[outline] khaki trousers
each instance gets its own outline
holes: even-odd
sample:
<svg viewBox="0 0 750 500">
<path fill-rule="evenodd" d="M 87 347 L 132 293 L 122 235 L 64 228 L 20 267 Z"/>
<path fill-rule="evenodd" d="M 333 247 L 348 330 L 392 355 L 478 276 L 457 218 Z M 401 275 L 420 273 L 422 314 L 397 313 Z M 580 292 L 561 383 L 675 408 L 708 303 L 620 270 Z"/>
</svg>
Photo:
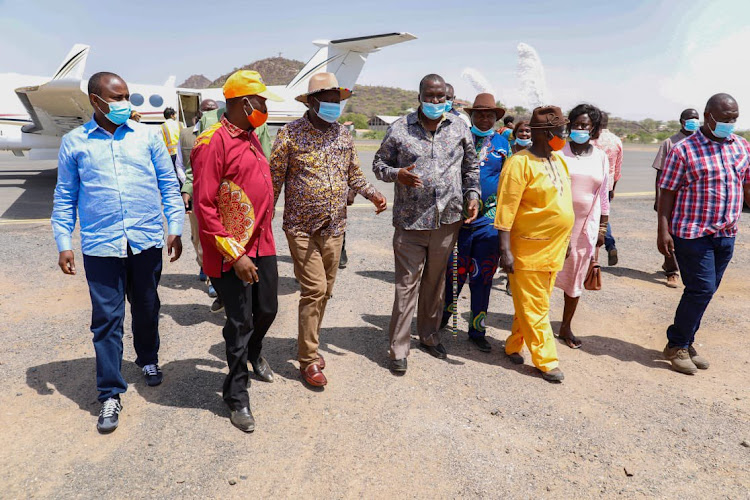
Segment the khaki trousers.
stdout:
<svg viewBox="0 0 750 500">
<path fill-rule="evenodd" d="M 199 230 L 197 218 L 194 212 L 189 213 L 189 218 L 191 230 L 191 240 L 196 253 L 196 261 L 202 269 L 202 258 L 203 254 L 200 240 L 199 235 Z"/>
<path fill-rule="evenodd" d="M 318 352 L 320 332 L 327 302 L 331 296 L 341 253 L 343 236 L 321 236 L 318 232 L 309 237 L 286 234 L 294 267 L 295 276 L 300 284 L 300 296 L 298 318 L 298 360 L 302 369 L 319 362 Z"/>
<path fill-rule="evenodd" d="M 422 343 L 432 346 L 440 343 L 439 331 L 444 305 L 446 267 L 463 222 L 459 221 L 433 230 L 408 230 L 395 228 L 393 243 L 395 262 L 395 297 L 389 331 L 390 339 L 390 358 L 395 359 L 403 359 L 409 355 L 411 325 L 415 307 L 417 307 L 417 332 Z"/>
</svg>

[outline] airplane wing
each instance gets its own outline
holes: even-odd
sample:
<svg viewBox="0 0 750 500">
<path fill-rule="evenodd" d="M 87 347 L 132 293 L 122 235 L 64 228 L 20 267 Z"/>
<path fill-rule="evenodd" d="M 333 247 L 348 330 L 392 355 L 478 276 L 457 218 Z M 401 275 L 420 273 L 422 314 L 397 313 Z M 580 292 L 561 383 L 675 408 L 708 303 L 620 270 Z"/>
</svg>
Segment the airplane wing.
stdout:
<svg viewBox="0 0 750 500">
<path fill-rule="evenodd" d="M 49 136 L 61 136 L 88 120 L 93 111 L 86 93 L 82 88 L 82 76 L 89 51 L 89 46 L 78 44 L 71 50 L 50 81 L 42 85 L 19 88 L 15 90 L 17 96 L 23 104 L 33 123 L 23 126 L 23 132 Z"/>
<path fill-rule="evenodd" d="M 405 32 L 403 33 L 392 33 L 334 40 L 317 40 L 312 43 L 320 48 L 316 53 L 286 87 L 291 92 L 305 92 L 311 75 L 321 72 L 331 72 L 335 74 L 340 85 L 347 88 L 353 88 L 369 54 L 388 46 L 416 39 L 414 35 Z"/>
</svg>

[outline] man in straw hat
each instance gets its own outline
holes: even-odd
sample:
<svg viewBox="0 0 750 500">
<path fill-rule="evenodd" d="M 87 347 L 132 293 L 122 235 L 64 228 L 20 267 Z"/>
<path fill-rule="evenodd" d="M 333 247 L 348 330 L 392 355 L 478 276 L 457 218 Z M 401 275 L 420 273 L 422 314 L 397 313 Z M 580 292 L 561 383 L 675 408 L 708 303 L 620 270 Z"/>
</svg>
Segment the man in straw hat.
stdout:
<svg viewBox="0 0 750 500">
<path fill-rule="evenodd" d="M 494 225 L 500 235 L 500 264 L 509 277 L 515 312 L 510 336 L 506 340 L 505 351 L 513 363 L 522 364 L 525 360 L 520 353 L 525 343 L 530 352 L 532 361 L 546 381 L 561 382 L 564 377 L 559 367 L 555 342 L 549 319 L 550 297 L 557 273 L 562 269 L 569 249 L 570 235 L 575 220 L 568 169 L 562 155 L 556 152 L 565 147 L 567 134 L 564 126 L 568 121 L 557 106 L 543 106 L 533 110 L 530 125 L 533 144 L 527 149 L 512 155 L 504 165 L 500 180 L 497 211 Z"/>
<path fill-rule="evenodd" d="M 263 381 L 273 381 L 273 373 L 261 353 L 262 341 L 276 316 L 278 304 L 277 296 L 278 280 L 276 251 L 271 224 L 274 208 L 270 169 L 254 131 L 267 120 L 266 100 L 282 101 L 266 89 L 259 72 L 242 70 L 230 75 L 223 88 L 226 104 L 226 112 L 222 119 L 198 136 L 191 157 L 194 174 L 193 192 L 195 213 L 198 219 L 203 257 L 203 270 L 210 278 L 225 308 L 227 320 L 223 330 L 229 372 L 223 384 L 223 399 L 230 408 L 232 424 L 246 432 L 252 432 L 256 425 L 250 409 L 248 390 L 248 360 L 252 365 L 254 373 Z"/>
<path fill-rule="evenodd" d="M 405 374 L 410 347 L 410 332 L 415 306 L 417 310 L 417 328 L 422 348 L 436 358 L 445 359 L 448 353 L 440 342 L 440 334 L 444 298 L 445 270 L 462 222 L 471 223 L 477 218 L 479 207 L 479 172 L 473 140 L 469 129 L 460 117 L 445 112 L 446 86 L 444 79 L 435 73 L 422 78 L 419 89 L 420 106 L 417 111 L 399 119 L 390 126 L 374 160 L 373 169 L 378 179 L 396 183 L 393 213 L 395 272 L 395 297 L 389 331 L 390 339 L 390 369 L 397 374 Z M 468 217 L 462 217 L 465 203 Z"/>
<path fill-rule="evenodd" d="M 505 110 L 496 106 L 494 95 L 487 93 L 477 95 L 472 106 L 464 109 L 470 117 L 473 142 L 479 161 L 481 195 L 480 214 L 475 221 L 469 224 L 464 224 L 459 233 L 458 241 L 457 282 L 457 295 L 470 275 L 471 311 L 468 333 L 469 338 L 481 352 L 491 352 L 491 346 L 486 337 L 486 319 L 493 279 L 499 261 L 499 239 L 498 232 L 493 226 L 496 211 L 498 183 L 503 164 L 509 155 L 510 146 L 508 140 L 493 128 L 496 122 L 504 116 Z M 454 259 L 451 257 L 447 267 L 445 307 L 443 314 L 442 325 L 447 325 L 451 315 L 455 313 L 454 305 L 453 280 Z"/>
<path fill-rule="evenodd" d="M 308 111 L 303 117 L 283 127 L 278 133 L 271 153 L 270 164 L 273 177 L 274 201 L 278 199 L 283 185 L 285 198 L 283 223 L 301 292 L 299 306 L 298 357 L 302 379 L 311 386 L 321 387 L 328 383 L 323 371 L 326 362 L 318 351 L 320 331 L 327 302 L 331 296 L 339 262 L 346 223 L 346 210 L 348 189 L 355 191 L 374 203 L 377 214 L 386 209 L 386 198 L 364 179 L 352 138 L 348 130 L 337 122 L 347 99 L 351 96 L 351 90 L 340 87 L 333 73 L 318 73 L 310 78 L 308 92 L 295 99 L 307 105 Z"/>
</svg>

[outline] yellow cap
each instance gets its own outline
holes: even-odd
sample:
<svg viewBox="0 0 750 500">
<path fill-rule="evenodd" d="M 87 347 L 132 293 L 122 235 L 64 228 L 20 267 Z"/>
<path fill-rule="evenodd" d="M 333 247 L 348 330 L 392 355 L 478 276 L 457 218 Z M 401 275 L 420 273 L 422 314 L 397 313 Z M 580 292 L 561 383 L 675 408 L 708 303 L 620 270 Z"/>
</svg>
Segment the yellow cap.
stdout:
<svg viewBox="0 0 750 500">
<path fill-rule="evenodd" d="M 258 95 L 272 101 L 280 102 L 284 99 L 269 91 L 263 81 L 261 76 L 258 72 L 249 70 L 239 70 L 232 74 L 226 81 L 223 87 L 223 94 L 226 99 L 251 95 Z"/>
</svg>

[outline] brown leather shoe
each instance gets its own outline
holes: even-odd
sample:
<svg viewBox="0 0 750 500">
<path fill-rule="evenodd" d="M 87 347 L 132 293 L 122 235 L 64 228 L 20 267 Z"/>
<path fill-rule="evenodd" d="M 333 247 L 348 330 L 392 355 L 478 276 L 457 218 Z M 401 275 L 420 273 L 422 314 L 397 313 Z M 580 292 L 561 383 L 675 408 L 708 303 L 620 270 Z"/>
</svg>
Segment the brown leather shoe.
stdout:
<svg viewBox="0 0 750 500">
<path fill-rule="evenodd" d="M 318 363 L 321 370 L 324 370 L 326 366 L 325 360 L 323 356 L 319 353 L 318 352 L 319 362 L 320 363 Z"/>
<path fill-rule="evenodd" d="M 299 368 L 304 381 L 308 384 L 315 387 L 322 387 L 327 384 L 327 380 L 320 368 L 319 364 L 310 364 L 306 369 Z"/>
</svg>

